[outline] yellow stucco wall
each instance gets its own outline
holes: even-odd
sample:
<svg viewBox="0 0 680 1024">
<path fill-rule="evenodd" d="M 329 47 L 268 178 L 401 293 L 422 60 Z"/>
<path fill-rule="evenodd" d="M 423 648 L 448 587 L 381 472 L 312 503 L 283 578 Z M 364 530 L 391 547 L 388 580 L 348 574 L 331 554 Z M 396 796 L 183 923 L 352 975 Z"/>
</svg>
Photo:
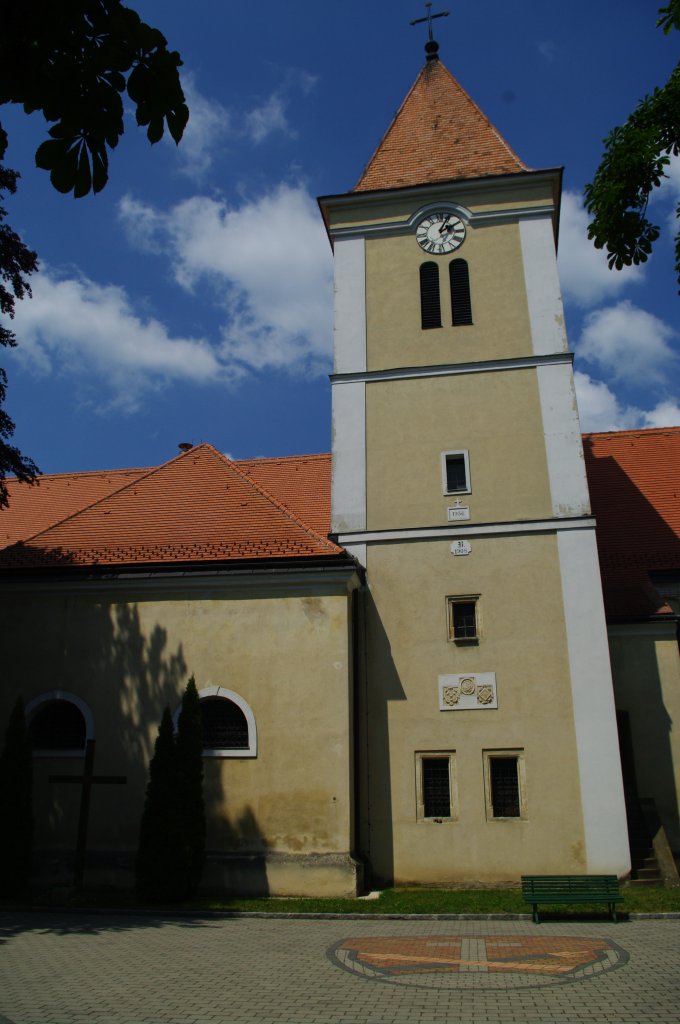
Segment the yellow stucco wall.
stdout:
<svg viewBox="0 0 680 1024">
<path fill-rule="evenodd" d="M 268 851 L 283 855 L 349 854 L 352 846 L 352 792 L 350 598 L 345 583 L 333 585 L 306 585 L 299 593 L 263 588 L 230 592 L 120 593 L 119 599 L 95 594 L 24 592 L 0 598 L 3 626 L 14 643 L 5 660 L 4 677 L 21 681 L 24 702 L 54 689 L 72 692 L 84 700 L 95 718 L 96 773 L 128 775 L 127 786 L 96 787 L 92 795 L 89 849 L 135 850 L 147 776 L 146 771 L 164 704 L 175 710 L 189 675 L 194 674 L 199 689 L 218 685 L 237 692 L 252 708 L 258 728 L 257 758 L 204 758 L 209 850 L 223 851 Z M 36 758 L 36 846 L 74 849 L 79 787 L 47 784 L 49 773 L 80 772 L 83 759 Z M 11 701 L 7 687 L 3 693 L 0 720 L 8 715 Z"/>
<path fill-rule="evenodd" d="M 680 850 L 680 662 L 675 624 L 640 624 L 612 625 L 608 631 L 617 710 L 628 712 L 638 796 L 654 798 L 672 849 Z"/>
<path fill-rule="evenodd" d="M 368 557 L 370 592 L 367 614 L 369 687 L 364 711 L 369 750 L 366 792 L 368 804 L 371 859 L 377 876 L 403 883 L 517 880 L 522 873 L 581 872 L 585 869 L 579 778 L 556 541 L 553 535 L 474 538 L 471 556 L 453 558 L 446 539 L 413 545 L 398 543 L 370 547 Z M 526 779 L 526 820 L 487 820 L 485 811 L 483 751 L 522 750 Z M 441 822 L 417 821 L 415 753 L 454 751 L 457 778 L 458 820 Z M 445 673 L 497 671 L 498 709 L 439 711 L 438 677 Z M 479 594 L 483 636 L 478 646 L 459 646 L 446 640 L 446 596 Z M 532 624 L 530 644 L 527 640 L 527 624 Z"/>
<path fill-rule="evenodd" d="M 468 226 L 465 241 L 459 249 L 447 256 L 430 256 L 419 247 L 414 234 L 366 240 L 367 369 L 374 370 L 403 366 L 418 366 L 513 358 L 531 355 L 531 337 L 523 277 L 519 230 L 516 222 L 497 225 Z M 451 303 L 448 272 L 449 263 L 458 256 L 468 262 L 473 325 L 451 327 Z M 435 261 L 439 266 L 442 327 L 421 330 L 419 267 L 425 261 Z"/>
<path fill-rule="evenodd" d="M 441 451 L 468 449 L 472 492 L 460 496 L 463 504 L 470 506 L 472 522 L 491 522 L 551 517 L 552 510 L 538 390 L 534 369 L 505 372 L 374 382 L 367 385 L 366 404 L 367 462 L 367 525 L 369 529 L 446 524 L 446 509 L 453 504 L 455 496 L 442 494 Z"/>
</svg>

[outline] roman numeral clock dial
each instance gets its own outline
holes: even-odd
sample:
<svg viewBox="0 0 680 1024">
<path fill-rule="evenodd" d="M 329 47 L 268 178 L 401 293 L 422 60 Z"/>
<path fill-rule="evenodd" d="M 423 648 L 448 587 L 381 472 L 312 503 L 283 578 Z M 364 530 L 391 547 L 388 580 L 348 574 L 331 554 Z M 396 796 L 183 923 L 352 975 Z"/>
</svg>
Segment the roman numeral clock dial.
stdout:
<svg viewBox="0 0 680 1024">
<path fill-rule="evenodd" d="M 458 248 L 463 242 L 465 238 L 465 225 L 461 219 L 446 211 L 434 211 L 421 220 L 416 229 L 416 240 L 423 250 L 432 254 L 447 254 Z"/>
</svg>

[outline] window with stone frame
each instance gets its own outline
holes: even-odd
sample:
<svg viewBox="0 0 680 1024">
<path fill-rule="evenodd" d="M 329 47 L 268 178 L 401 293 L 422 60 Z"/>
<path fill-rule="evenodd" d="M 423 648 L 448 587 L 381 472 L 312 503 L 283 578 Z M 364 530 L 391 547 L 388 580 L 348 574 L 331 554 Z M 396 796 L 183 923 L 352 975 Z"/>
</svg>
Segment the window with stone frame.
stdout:
<svg viewBox="0 0 680 1024">
<path fill-rule="evenodd" d="M 456 819 L 455 791 L 455 754 L 451 751 L 439 752 L 416 752 L 417 820 L 440 822 Z"/>
</svg>

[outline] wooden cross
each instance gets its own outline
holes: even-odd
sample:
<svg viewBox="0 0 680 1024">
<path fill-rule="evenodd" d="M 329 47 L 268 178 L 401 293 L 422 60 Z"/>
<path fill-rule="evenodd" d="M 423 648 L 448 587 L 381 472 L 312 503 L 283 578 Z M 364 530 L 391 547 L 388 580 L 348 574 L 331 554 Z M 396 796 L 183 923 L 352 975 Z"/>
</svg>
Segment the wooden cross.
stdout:
<svg viewBox="0 0 680 1024">
<path fill-rule="evenodd" d="M 428 24 L 428 32 L 429 42 L 433 42 L 432 27 L 432 20 L 440 17 L 449 16 L 450 11 L 444 11 L 433 15 L 431 12 L 432 2 L 425 2 L 427 13 L 425 17 L 410 21 L 410 25 L 413 26 L 420 23 L 427 22 Z"/>
<path fill-rule="evenodd" d="M 82 775 L 50 775 L 48 781 L 52 783 L 76 784 L 82 786 L 81 793 L 74 873 L 74 885 L 77 891 L 82 888 L 87 842 L 91 788 L 95 784 L 121 785 L 127 782 L 126 776 L 112 776 L 96 775 L 93 772 L 95 747 L 95 741 L 91 739 L 86 742 L 84 770 Z"/>
</svg>

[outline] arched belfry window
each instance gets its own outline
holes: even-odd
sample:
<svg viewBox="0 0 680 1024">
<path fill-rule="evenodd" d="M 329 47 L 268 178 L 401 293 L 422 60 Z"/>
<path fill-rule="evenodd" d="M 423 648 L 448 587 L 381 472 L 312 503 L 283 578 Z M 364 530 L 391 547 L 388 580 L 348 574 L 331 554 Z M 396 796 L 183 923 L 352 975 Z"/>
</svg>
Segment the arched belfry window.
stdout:
<svg viewBox="0 0 680 1024">
<path fill-rule="evenodd" d="M 452 320 L 452 326 L 469 325 L 473 323 L 472 316 L 469 277 L 468 264 L 464 259 L 459 258 L 452 261 L 449 265 L 450 288 L 451 292 Z"/>
<path fill-rule="evenodd" d="M 239 758 L 251 758 L 257 756 L 257 737 L 256 724 L 253 712 L 245 700 L 234 692 L 223 687 L 207 687 L 198 691 L 200 706 L 204 757 Z M 176 728 L 181 708 L 177 708 L 174 718 Z"/>
<path fill-rule="evenodd" d="M 439 266 L 433 261 L 429 261 L 420 265 L 420 288 L 421 310 L 421 323 L 422 329 L 437 328 L 442 326 L 440 301 Z"/>
<path fill-rule="evenodd" d="M 62 691 L 51 691 L 31 701 L 26 708 L 26 716 L 30 741 L 34 754 L 38 756 L 82 757 L 85 752 L 86 741 L 93 738 L 93 717 L 85 702 L 75 695 Z"/>
</svg>

